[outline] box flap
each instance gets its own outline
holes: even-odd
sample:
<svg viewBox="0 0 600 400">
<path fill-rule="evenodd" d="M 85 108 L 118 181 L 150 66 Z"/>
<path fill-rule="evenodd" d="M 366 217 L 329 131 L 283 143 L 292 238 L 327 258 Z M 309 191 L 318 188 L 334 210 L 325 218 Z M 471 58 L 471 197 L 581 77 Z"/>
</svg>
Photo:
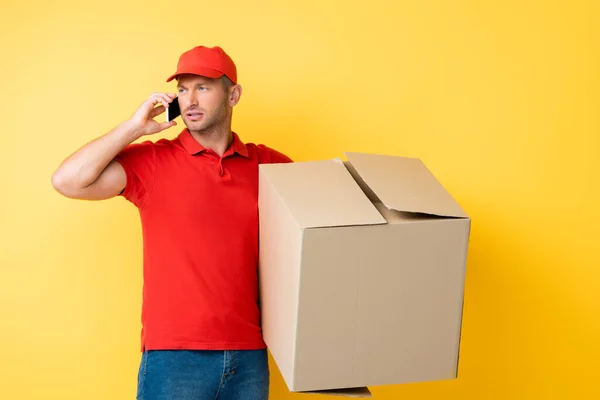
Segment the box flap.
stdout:
<svg viewBox="0 0 600 400">
<path fill-rule="evenodd" d="M 459 217 L 468 218 L 468 216 L 441 184 L 419 159 L 394 156 L 349 152 L 345 154 L 349 161 L 365 182 L 379 198 L 387 208 L 407 212 L 420 213 L 448 217 Z"/>
<path fill-rule="evenodd" d="M 371 393 L 367 387 L 360 387 L 358 388 L 335 389 L 327 390 L 313 391 L 301 392 L 299 393 L 312 394 L 317 394 L 333 396 L 337 396 L 353 398 L 371 398 L 373 397 Z"/>
<path fill-rule="evenodd" d="M 366 196 L 340 160 L 327 160 L 325 161 L 315 161 L 278 164 L 263 164 L 259 166 L 261 173 L 261 179 L 266 178 L 275 189 L 290 211 L 300 228 L 330 227 L 339 226 L 385 224 L 386 220 Z"/>
</svg>

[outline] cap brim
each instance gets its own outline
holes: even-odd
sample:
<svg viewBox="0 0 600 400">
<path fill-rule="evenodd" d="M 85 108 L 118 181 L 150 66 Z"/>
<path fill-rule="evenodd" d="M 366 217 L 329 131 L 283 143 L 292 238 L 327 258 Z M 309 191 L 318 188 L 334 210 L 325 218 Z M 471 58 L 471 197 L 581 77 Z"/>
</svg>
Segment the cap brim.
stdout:
<svg viewBox="0 0 600 400">
<path fill-rule="evenodd" d="M 177 77 L 177 76 L 185 74 L 189 74 L 202 76 L 210 78 L 219 78 L 225 74 L 221 71 L 209 68 L 204 68 L 198 67 L 200 68 L 186 69 L 178 70 L 175 74 L 171 75 L 165 82 L 169 82 Z"/>
</svg>

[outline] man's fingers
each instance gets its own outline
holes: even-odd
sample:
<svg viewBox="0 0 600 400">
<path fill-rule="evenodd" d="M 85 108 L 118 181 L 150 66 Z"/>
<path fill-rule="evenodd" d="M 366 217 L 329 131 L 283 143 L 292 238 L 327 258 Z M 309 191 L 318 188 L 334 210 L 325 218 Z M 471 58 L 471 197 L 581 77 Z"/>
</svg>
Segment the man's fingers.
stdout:
<svg viewBox="0 0 600 400">
<path fill-rule="evenodd" d="M 165 112 L 166 109 L 164 105 L 161 105 L 151 110 L 150 115 L 149 113 L 149 118 L 154 118 L 159 115 Z"/>
<path fill-rule="evenodd" d="M 168 107 L 169 103 L 173 100 L 172 96 L 174 96 L 172 94 L 162 93 L 154 93 L 154 94 L 150 96 L 149 100 L 152 105 L 153 106 L 154 106 L 159 103 L 161 103 L 164 107 Z"/>
<path fill-rule="evenodd" d="M 159 126 L 161 131 L 167 129 L 176 125 L 176 123 L 175 121 L 171 121 L 169 122 L 165 122 L 159 123 Z"/>
<path fill-rule="evenodd" d="M 170 93 L 153 93 L 140 108 L 136 113 L 139 119 L 151 119 L 163 113 L 170 103 L 178 97 L 174 94 Z"/>
<path fill-rule="evenodd" d="M 171 103 L 172 99 L 170 98 L 169 98 L 166 94 L 162 96 L 162 103 L 166 108 Z"/>
</svg>

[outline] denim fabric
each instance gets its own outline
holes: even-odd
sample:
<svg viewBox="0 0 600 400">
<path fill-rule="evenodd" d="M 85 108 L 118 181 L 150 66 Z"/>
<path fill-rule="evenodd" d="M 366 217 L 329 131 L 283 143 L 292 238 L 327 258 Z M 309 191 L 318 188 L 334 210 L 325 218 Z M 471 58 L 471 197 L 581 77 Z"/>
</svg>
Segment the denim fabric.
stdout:
<svg viewBox="0 0 600 400">
<path fill-rule="evenodd" d="M 269 371 L 267 349 L 263 350 L 220 351 L 206 350 L 152 350 L 143 352 L 138 374 L 137 400 L 267 400 L 269 395 Z"/>
</svg>

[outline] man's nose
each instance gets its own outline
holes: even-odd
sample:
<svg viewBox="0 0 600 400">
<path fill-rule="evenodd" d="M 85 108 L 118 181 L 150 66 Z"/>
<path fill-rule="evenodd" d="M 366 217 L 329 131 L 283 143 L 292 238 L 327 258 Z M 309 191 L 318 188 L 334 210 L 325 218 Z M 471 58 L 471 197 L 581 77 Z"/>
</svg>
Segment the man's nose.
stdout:
<svg viewBox="0 0 600 400">
<path fill-rule="evenodd" d="M 194 107 L 198 105 L 198 99 L 196 95 L 192 93 L 188 98 L 188 107 Z"/>
<path fill-rule="evenodd" d="M 185 110 L 199 106 L 198 105 L 198 101 L 196 97 L 190 94 L 185 94 L 187 95 L 181 96 L 179 98 L 179 103 L 181 110 Z"/>
</svg>

